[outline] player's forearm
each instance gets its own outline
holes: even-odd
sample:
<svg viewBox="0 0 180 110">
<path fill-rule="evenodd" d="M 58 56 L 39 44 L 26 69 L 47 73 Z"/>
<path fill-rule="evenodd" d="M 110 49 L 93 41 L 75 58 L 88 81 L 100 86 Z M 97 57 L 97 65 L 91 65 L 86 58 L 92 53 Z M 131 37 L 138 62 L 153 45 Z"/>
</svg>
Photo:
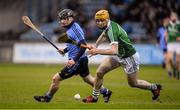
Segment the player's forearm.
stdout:
<svg viewBox="0 0 180 110">
<path fill-rule="evenodd" d="M 96 49 L 102 42 L 102 38 L 98 38 L 95 44 Z"/>
<path fill-rule="evenodd" d="M 105 55 L 117 55 L 119 53 L 115 50 L 109 49 L 99 49 L 95 52 L 98 54 Z"/>
<path fill-rule="evenodd" d="M 166 30 L 164 37 L 165 37 L 165 41 L 167 44 L 168 40 L 168 34 Z"/>
<path fill-rule="evenodd" d="M 80 48 L 78 52 L 74 58 L 73 59 L 75 62 L 79 60 L 82 55 L 83 55 L 86 50 L 86 48 Z M 87 45 L 86 44 L 85 40 L 83 40 L 79 42 L 79 46 L 81 44 Z"/>
<path fill-rule="evenodd" d="M 95 44 L 96 49 L 105 39 L 104 36 L 104 31 L 98 38 Z"/>
<path fill-rule="evenodd" d="M 96 52 L 95 53 L 103 55 L 117 55 L 118 53 L 118 44 L 114 43 L 110 46 L 112 47 L 108 49 L 99 49 L 95 50 Z"/>
<path fill-rule="evenodd" d="M 179 38 L 178 36 L 176 40 L 179 42 L 180 42 L 180 35 Z"/>
</svg>

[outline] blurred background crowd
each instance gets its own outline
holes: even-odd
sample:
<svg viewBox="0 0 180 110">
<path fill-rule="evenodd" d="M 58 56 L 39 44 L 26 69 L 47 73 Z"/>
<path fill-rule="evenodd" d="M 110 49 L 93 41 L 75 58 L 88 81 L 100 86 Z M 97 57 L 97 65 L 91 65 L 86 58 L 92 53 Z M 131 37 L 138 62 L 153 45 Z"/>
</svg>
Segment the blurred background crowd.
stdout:
<svg viewBox="0 0 180 110">
<path fill-rule="evenodd" d="M 25 15 L 29 16 L 31 19 L 46 36 L 53 41 L 56 41 L 57 37 L 57 34 L 63 32 L 63 29 L 59 27 L 57 17 L 57 13 L 64 8 L 68 8 L 74 10 L 76 13 L 76 18 L 83 28 L 85 32 L 87 41 L 91 42 L 96 40 L 100 32 L 95 25 L 94 19 L 94 15 L 97 10 L 102 9 L 108 9 L 111 15 L 111 19 L 119 23 L 127 32 L 130 37 L 134 43 L 154 43 L 156 40 L 156 35 L 158 27 L 162 24 L 161 22 L 163 17 L 168 15 L 172 11 L 173 11 L 180 15 L 180 0 L 0 0 L 0 42 L 8 41 L 15 42 L 27 41 L 31 42 L 38 41 L 45 41 L 40 37 L 36 33 L 22 23 L 21 16 Z"/>
</svg>

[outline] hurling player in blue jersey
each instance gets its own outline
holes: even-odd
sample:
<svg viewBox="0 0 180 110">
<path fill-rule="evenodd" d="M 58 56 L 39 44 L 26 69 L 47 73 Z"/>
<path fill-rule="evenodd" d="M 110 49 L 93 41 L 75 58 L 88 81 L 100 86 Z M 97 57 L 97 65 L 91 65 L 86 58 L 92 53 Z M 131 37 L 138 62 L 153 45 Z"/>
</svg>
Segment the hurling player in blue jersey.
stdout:
<svg viewBox="0 0 180 110">
<path fill-rule="evenodd" d="M 162 63 L 163 68 L 165 68 L 165 67 L 167 60 L 167 34 L 168 36 L 167 31 L 167 27 L 169 23 L 169 17 L 168 16 L 164 16 L 162 20 L 162 26 L 158 29 L 157 38 L 158 43 L 160 48 L 163 52 L 164 57 L 164 61 Z"/>
<path fill-rule="evenodd" d="M 41 96 L 34 96 L 34 99 L 39 102 L 50 102 L 50 101 L 53 97 L 53 96 L 56 92 L 58 90 L 60 81 L 71 77 L 75 75 L 80 75 L 84 81 L 85 82 L 92 86 L 93 86 L 94 82 L 94 77 L 91 76 L 89 72 L 88 61 L 88 59 L 85 53 L 86 48 L 80 48 L 79 46 L 68 43 L 67 44 L 65 49 L 59 49 L 59 52 L 62 54 L 68 53 L 68 61 L 65 67 L 59 72 L 54 75 L 52 79 L 52 82 L 48 91 L 45 95 Z M 58 13 L 59 22 L 62 27 L 66 28 L 67 31 L 66 32 L 68 38 L 76 42 L 80 45 L 81 44 L 85 44 L 86 46 L 86 42 L 84 37 L 84 33 L 82 29 L 77 22 L 74 21 L 74 13 L 72 10 L 68 9 L 65 9 Z M 100 91 L 104 98 L 104 102 L 108 102 L 110 97 L 112 93 L 113 92 L 107 89 L 102 86 Z"/>
</svg>

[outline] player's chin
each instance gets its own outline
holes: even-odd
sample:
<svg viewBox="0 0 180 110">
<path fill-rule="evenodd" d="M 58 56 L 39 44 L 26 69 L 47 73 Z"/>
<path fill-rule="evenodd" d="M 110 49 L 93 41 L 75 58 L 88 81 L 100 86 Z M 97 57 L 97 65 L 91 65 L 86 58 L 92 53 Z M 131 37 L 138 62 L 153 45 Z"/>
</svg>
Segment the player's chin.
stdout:
<svg viewBox="0 0 180 110">
<path fill-rule="evenodd" d="M 61 24 L 61 26 L 66 28 L 68 25 L 69 24 Z"/>
<path fill-rule="evenodd" d="M 105 26 L 97 25 L 98 28 L 102 30 L 105 29 Z"/>
</svg>

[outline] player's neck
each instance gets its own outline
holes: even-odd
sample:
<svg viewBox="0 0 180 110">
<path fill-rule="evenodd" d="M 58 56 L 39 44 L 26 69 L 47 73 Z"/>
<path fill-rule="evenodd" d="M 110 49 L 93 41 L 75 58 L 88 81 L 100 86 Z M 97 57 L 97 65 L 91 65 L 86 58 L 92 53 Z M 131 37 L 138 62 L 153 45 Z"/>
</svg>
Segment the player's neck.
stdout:
<svg viewBox="0 0 180 110">
<path fill-rule="evenodd" d="M 66 29 L 70 29 L 72 25 L 73 25 L 75 21 L 73 21 L 67 26 L 65 26 Z"/>
</svg>

